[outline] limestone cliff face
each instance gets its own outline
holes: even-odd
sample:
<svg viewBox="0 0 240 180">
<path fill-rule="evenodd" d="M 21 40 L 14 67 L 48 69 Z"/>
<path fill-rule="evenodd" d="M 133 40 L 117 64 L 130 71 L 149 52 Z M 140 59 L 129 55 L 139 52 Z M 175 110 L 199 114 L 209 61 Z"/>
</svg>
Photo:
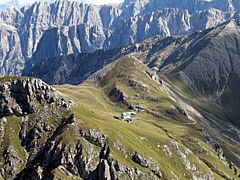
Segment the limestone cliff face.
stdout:
<svg viewBox="0 0 240 180">
<path fill-rule="evenodd" d="M 82 25 L 67 27 L 69 26 L 63 26 L 59 28 L 53 28 L 49 30 L 45 31 L 41 39 L 38 44 L 37 50 L 32 57 L 32 61 L 35 63 L 46 58 L 50 58 L 55 57 L 62 55 L 77 53 L 86 52 L 86 53 L 95 51 L 97 49 L 103 49 L 105 41 L 106 42 L 112 32 L 99 26 L 90 26 L 86 24 L 80 24 Z"/>
<path fill-rule="evenodd" d="M 163 0 L 159 1 L 154 0 L 138 1 L 126 1 L 120 6 L 115 5 L 95 6 L 77 2 L 64 0 L 60 0 L 52 4 L 42 2 L 34 4 L 30 6 L 26 6 L 20 10 L 13 8 L 1 12 L 0 19 L 6 24 L 5 31 L 11 32 L 14 26 L 14 32 L 15 42 L 19 47 L 14 53 L 18 58 L 12 56 L 0 55 L 0 60 L 4 62 L 10 62 L 13 67 L 1 65 L 2 74 L 20 75 L 24 66 L 40 61 L 45 58 L 49 58 L 63 54 L 83 52 L 92 52 L 98 49 L 105 49 L 128 45 L 156 35 L 164 36 L 190 34 L 198 30 L 203 30 L 221 23 L 232 18 L 239 9 L 239 2 L 226 0 L 222 1 L 209 1 L 197 0 L 176 2 Z M 11 38 L 0 41 L 0 46 L 4 47 L 8 44 L 11 44 Z M 5 54 L 11 54 L 12 49 L 5 49 Z M 22 63 L 12 63 L 14 61 Z"/>
<path fill-rule="evenodd" d="M 211 8 L 215 8 L 225 12 L 229 12 L 238 11 L 240 3 L 236 0 L 224 0 L 220 1 L 216 0 L 184 0 L 180 1 L 170 0 L 159 0 L 161 1 L 155 0 L 146 0 L 140 1 L 130 0 L 126 0 L 124 4 L 124 5 L 132 8 L 133 7 L 136 9 L 138 9 L 137 13 L 141 12 L 142 13 L 146 12 L 147 11 L 154 11 L 157 9 L 162 9 L 172 7 L 170 8 L 175 8 L 186 9 L 191 13 L 204 10 Z M 142 6 L 144 6 L 144 8 L 138 8 Z"/>
<path fill-rule="evenodd" d="M 25 63 L 24 58 L 22 54 L 21 44 L 20 37 L 16 28 L 1 21 L 0 22 L 0 42 L 1 40 L 0 47 L 0 62 L 1 66 L 0 71 L 0 75 L 11 74 L 18 74 L 18 76 L 21 72 L 21 69 L 23 69 Z"/>
</svg>

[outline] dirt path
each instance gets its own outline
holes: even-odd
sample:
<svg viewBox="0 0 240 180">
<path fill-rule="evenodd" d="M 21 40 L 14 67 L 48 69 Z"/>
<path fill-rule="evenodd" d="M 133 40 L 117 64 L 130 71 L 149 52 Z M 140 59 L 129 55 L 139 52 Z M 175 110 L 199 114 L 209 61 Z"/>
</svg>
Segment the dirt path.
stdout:
<svg viewBox="0 0 240 180">
<path fill-rule="evenodd" d="M 102 105 L 106 111 L 108 110 L 107 106 L 95 95 L 90 91 L 88 90 L 85 91 L 88 92 L 90 94 Z"/>
</svg>

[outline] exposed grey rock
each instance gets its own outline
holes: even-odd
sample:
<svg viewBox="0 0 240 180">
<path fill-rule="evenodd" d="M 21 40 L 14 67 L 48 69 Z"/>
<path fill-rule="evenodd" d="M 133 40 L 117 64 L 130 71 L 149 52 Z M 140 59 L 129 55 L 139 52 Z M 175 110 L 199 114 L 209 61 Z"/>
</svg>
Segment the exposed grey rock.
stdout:
<svg viewBox="0 0 240 180">
<path fill-rule="evenodd" d="M 103 131 L 94 129 L 91 129 L 87 131 L 81 131 L 81 136 L 82 136 L 87 140 L 92 143 L 95 144 L 95 145 L 103 148 L 107 143 L 107 141 L 108 137 L 105 135 Z"/>
<path fill-rule="evenodd" d="M 140 155 L 136 152 L 135 151 L 135 155 L 134 153 L 132 160 L 133 158 L 133 161 L 142 166 L 148 168 L 150 164 L 154 163 L 153 162 L 152 163 L 150 159 L 146 159 Z"/>
<path fill-rule="evenodd" d="M 216 152 L 221 160 L 225 160 L 225 155 L 223 150 L 222 147 L 218 144 L 212 139 L 208 136 L 206 136 L 207 140 L 207 142 Z"/>
<path fill-rule="evenodd" d="M 139 111 L 137 112 L 142 112 L 146 110 L 146 107 L 143 105 L 131 105 L 128 107 L 130 110 Z"/>
<path fill-rule="evenodd" d="M 171 143 L 174 149 L 174 150 L 179 151 L 180 151 L 179 144 L 177 141 L 173 141 L 169 142 Z"/>
<path fill-rule="evenodd" d="M 92 52 L 99 49 L 103 49 L 105 41 L 108 39 L 111 33 L 110 30 L 105 29 L 101 26 L 93 25 L 82 24 L 75 26 L 68 27 L 70 26 L 64 26 L 57 28 L 53 28 L 45 31 L 41 39 L 38 44 L 36 51 L 32 56 L 31 61 L 34 61 L 34 65 L 40 60 L 48 58 L 56 57 L 64 54 L 67 55 L 69 54 L 85 52 L 86 53 Z"/>
<path fill-rule="evenodd" d="M 142 91 L 149 92 L 149 88 L 148 85 L 144 84 L 144 83 L 133 80 L 129 80 L 129 86 L 130 86 L 140 91 Z"/>
<path fill-rule="evenodd" d="M 172 152 L 171 151 L 167 145 L 164 145 L 163 148 L 163 152 L 164 152 L 166 156 L 171 157 L 172 156 Z"/>
<path fill-rule="evenodd" d="M 51 131 L 51 127 L 47 124 L 44 124 L 43 130 L 47 132 L 50 132 Z"/>
<path fill-rule="evenodd" d="M 59 123 L 55 130 L 51 133 L 50 137 L 45 142 L 39 141 L 42 140 L 43 133 L 36 125 L 31 128 L 27 127 L 26 130 L 29 129 L 27 133 L 20 133 L 20 137 L 22 140 L 23 145 L 26 149 L 30 155 L 27 163 L 24 170 L 18 174 L 20 178 L 31 177 L 47 177 L 51 176 L 51 171 L 56 167 L 63 165 L 69 172 L 75 174 L 73 175 L 78 175 L 78 170 L 75 165 L 75 161 L 74 157 L 78 154 L 77 147 L 67 146 L 61 143 L 58 138 L 67 131 L 70 126 L 76 125 L 76 120 L 73 114 L 64 121 Z M 39 171 L 40 168 L 43 171 Z M 29 122 L 30 123 L 28 126 L 32 124 Z"/>
<path fill-rule="evenodd" d="M 123 154 L 125 158 L 127 158 L 129 153 L 127 151 L 125 147 L 125 146 L 120 143 L 118 142 L 120 141 L 117 141 L 113 143 L 113 146 Z"/>
<path fill-rule="evenodd" d="M 0 118 L 0 146 L 2 146 L 2 142 L 4 138 L 5 132 L 5 126 L 7 122 L 7 120 L 4 116 L 3 118 Z"/>
<path fill-rule="evenodd" d="M 111 180 L 110 168 L 108 164 L 107 160 L 101 160 L 101 161 L 98 168 L 99 168 L 98 172 L 99 172 L 98 178 L 104 180 Z"/>
<path fill-rule="evenodd" d="M 183 109 L 180 107 L 175 107 L 174 111 L 175 110 L 178 114 L 179 113 L 184 116 L 187 116 L 187 112 Z"/>
<path fill-rule="evenodd" d="M 39 79 L 31 78 L 16 78 L 6 77 L 1 79 L 0 88 L 0 111 L 1 117 L 12 115 L 17 115 L 17 116 L 34 113 L 37 109 L 37 105 L 46 103 L 49 104 L 54 103 L 68 108 L 72 105 L 69 101 L 64 99 L 58 92 L 48 85 Z"/>
<path fill-rule="evenodd" d="M 85 179 L 90 177 L 91 176 L 96 176 L 98 175 L 92 173 L 96 170 L 96 169 L 99 163 L 99 159 L 100 151 L 102 150 L 96 150 L 96 149 L 93 144 L 86 140 L 85 140 L 78 144 L 77 149 L 77 154 L 75 158 L 75 163 L 74 163 L 78 168 L 78 173 L 79 173 L 81 177 L 85 178 Z"/>
<path fill-rule="evenodd" d="M 23 161 L 19 156 L 14 148 L 15 147 L 9 146 L 4 153 L 3 158 L 4 156 L 5 164 L 5 173 L 7 173 L 13 178 L 15 177 L 16 173 L 20 172 L 19 171 L 20 166 L 23 164 Z"/>
<path fill-rule="evenodd" d="M 24 67 L 25 60 L 22 54 L 21 42 L 20 37 L 18 33 L 18 29 L 0 20 L 0 65 L 0 75 L 21 75 L 21 71 Z"/>
<path fill-rule="evenodd" d="M 160 178 L 160 175 L 159 177 L 157 176 L 162 174 L 154 168 L 155 167 L 149 169 L 150 173 L 143 172 L 136 168 L 135 169 L 121 165 L 118 161 L 113 160 L 111 156 L 109 147 L 107 146 L 105 146 L 102 150 L 100 158 L 101 158 L 97 169 L 98 173 L 98 178 L 102 179 L 107 179 L 109 178 L 115 180 L 125 177 L 127 179 L 141 179 L 145 180 L 150 179 L 155 179 L 153 180 Z"/>
<path fill-rule="evenodd" d="M 122 102 L 121 103 L 125 102 L 127 95 L 116 87 L 114 88 L 109 92 L 109 96 L 113 99 L 118 102 Z"/>
<path fill-rule="evenodd" d="M 92 52 L 98 49 L 103 49 L 113 48 L 139 42 L 147 38 L 158 35 L 164 36 L 175 35 L 190 34 L 198 30 L 202 30 L 213 27 L 236 16 L 236 11 L 239 11 L 239 2 L 236 0 L 232 1 L 226 0 L 220 2 L 216 0 L 212 1 L 196 0 L 180 2 L 160 0 L 132 1 L 126 1 L 120 6 L 115 5 L 95 6 L 73 1 L 61 0 L 51 4 L 43 2 L 35 3 L 30 6 L 26 6 L 20 10 L 16 8 L 10 8 L 0 13 L 0 18 L 4 25 L 1 26 L 3 37 L 0 42 L 0 49 L 2 46 L 3 52 L 0 56 L 0 60 L 5 63 L 1 65 L 0 70 L 1 75 L 20 75 L 24 67 L 27 72 L 30 67 L 43 59 L 50 58 L 61 55 L 67 55 L 71 53 L 88 52 Z"/>
<path fill-rule="evenodd" d="M 162 178 L 162 173 L 160 171 L 160 166 L 157 164 L 156 163 L 151 157 L 146 158 L 140 155 L 136 152 L 135 153 L 132 158 L 132 160 L 143 167 L 148 168 L 159 178 Z"/>
</svg>

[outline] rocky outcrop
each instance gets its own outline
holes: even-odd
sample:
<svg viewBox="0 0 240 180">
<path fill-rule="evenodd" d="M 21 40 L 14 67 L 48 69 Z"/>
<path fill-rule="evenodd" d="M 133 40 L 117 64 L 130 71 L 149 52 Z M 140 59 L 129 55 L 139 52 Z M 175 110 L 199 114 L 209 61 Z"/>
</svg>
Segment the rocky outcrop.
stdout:
<svg viewBox="0 0 240 180">
<path fill-rule="evenodd" d="M 135 105 L 131 104 L 128 108 L 128 109 L 133 110 L 138 112 L 142 112 L 146 111 L 146 107 L 143 105 Z"/>
<path fill-rule="evenodd" d="M 133 8 L 135 10 L 134 13 L 139 13 L 143 14 L 147 11 L 154 11 L 157 9 L 174 8 L 178 7 L 181 9 L 186 9 L 191 13 L 195 11 L 201 11 L 205 9 L 206 8 L 215 8 L 224 11 L 230 12 L 239 10 L 240 5 L 238 1 L 236 0 L 231 1 L 225 0 L 224 0 L 220 2 L 216 0 L 207 1 L 203 0 L 182 0 L 181 2 L 177 2 L 173 0 L 166 1 L 162 0 L 158 1 L 159 0 L 144 0 L 140 2 L 136 2 L 133 0 L 126 0 L 123 5 L 124 6 L 129 8 Z M 140 8 L 142 6 L 146 7 L 144 9 Z"/>
<path fill-rule="evenodd" d="M 187 116 L 188 115 L 186 111 L 180 107 L 174 107 L 174 110 L 178 113 L 184 116 Z"/>
<path fill-rule="evenodd" d="M 147 158 L 144 157 L 140 155 L 136 152 L 135 153 L 132 158 L 132 160 L 143 167 L 148 168 L 159 178 L 162 178 L 162 173 L 159 171 L 160 167 L 151 157 Z"/>
<path fill-rule="evenodd" d="M 148 92 L 149 92 L 149 88 L 148 85 L 145 84 L 141 82 L 139 82 L 135 80 L 129 80 L 129 84 L 128 82 L 129 86 L 130 86 L 135 89 L 139 91 Z"/>
<path fill-rule="evenodd" d="M 12 115 L 21 116 L 29 114 L 36 112 L 38 104 L 45 104 L 43 103 L 51 104 L 53 103 L 62 106 L 66 108 L 70 108 L 71 104 L 68 100 L 66 100 L 51 87 L 39 79 L 31 78 L 17 78 L 5 77 L 0 79 L 0 111 L 1 117 L 9 116 Z"/>
<path fill-rule="evenodd" d="M 82 135 L 85 139 L 93 144 L 102 148 L 105 146 L 106 146 L 107 142 L 107 138 L 108 139 L 106 135 L 101 131 L 98 131 L 94 129 L 91 129 L 85 132 L 83 130 L 81 133 L 81 137 Z"/>
<path fill-rule="evenodd" d="M 15 149 L 13 148 L 15 147 L 9 146 L 5 151 L 3 156 L 5 163 L 5 172 L 11 176 L 13 176 L 17 174 L 19 170 L 19 166 L 23 166 L 23 161 L 18 155 Z"/>
<path fill-rule="evenodd" d="M 76 146 L 71 146 L 64 144 L 59 140 L 59 136 L 68 128 L 64 128 L 65 130 L 59 130 L 62 128 L 58 128 L 53 134 L 53 135 L 46 143 L 35 158 L 27 164 L 25 169 L 20 173 L 19 173 L 18 177 L 23 179 L 28 177 L 36 179 L 36 177 L 40 178 L 53 177 L 52 171 L 57 168 L 64 169 L 64 173 L 72 176 L 73 177 L 80 177 L 83 179 L 98 179 L 115 180 L 124 177 L 128 179 L 135 179 L 139 177 L 146 179 L 150 178 L 153 179 L 157 179 L 153 174 L 149 173 L 142 172 L 138 169 L 134 169 L 122 165 L 117 161 L 112 158 L 111 151 L 107 141 L 104 141 L 104 146 L 99 146 L 98 140 L 106 136 L 102 131 L 90 130 L 85 133 L 89 135 L 84 135 L 83 130 L 80 134 L 84 138 L 76 141 Z M 68 123 L 67 127 L 73 125 L 72 123 Z M 62 125 L 61 127 L 66 127 L 66 125 Z M 97 149 L 95 143 L 99 147 Z"/>
<path fill-rule="evenodd" d="M 112 159 L 110 152 L 111 152 L 109 148 L 106 146 L 102 151 L 100 157 L 100 162 L 99 162 L 97 170 L 98 174 L 98 179 L 113 180 L 115 180 L 121 178 L 132 179 L 136 179 L 140 178 L 145 180 L 150 179 L 156 179 L 160 178 L 152 171 L 149 171 L 153 173 L 149 173 L 143 172 L 142 171 L 136 168 L 135 169 L 121 165 L 120 163 Z"/>
<path fill-rule="evenodd" d="M 70 127 L 78 124 L 78 120 L 75 119 L 74 115 L 72 115 L 66 119 L 60 124 L 56 128 L 45 142 L 41 144 L 35 143 L 33 142 L 37 142 L 42 139 L 43 132 L 36 132 L 36 127 L 34 127 L 27 133 L 25 137 L 22 137 L 23 144 L 30 155 L 28 162 L 22 172 L 19 172 L 18 177 L 24 179 L 28 177 L 31 178 L 36 179 L 36 177 L 40 178 L 45 177 L 52 177 L 51 171 L 58 167 L 62 165 L 69 171 L 69 174 L 77 174 L 78 170 L 74 165 L 74 160 L 72 156 L 76 155 L 77 149 L 71 147 L 66 144 L 61 142 L 61 135 L 67 132 Z M 28 146 L 34 143 L 34 146 Z M 41 171 L 38 170 L 41 169 Z"/>
<path fill-rule="evenodd" d="M 124 103 L 126 101 L 127 97 L 127 95 L 118 88 L 116 87 L 114 87 L 109 93 L 109 97 L 113 99 L 115 101 L 120 103 Z"/>
<path fill-rule="evenodd" d="M 7 119 L 4 117 L 0 119 L 0 145 L 2 145 L 4 136 L 5 134 L 5 126 L 7 123 Z"/>
<path fill-rule="evenodd" d="M 0 114 L 1 118 L 0 141 L 1 147 L 0 151 L 2 156 L 1 176 L 7 179 L 11 179 L 16 178 L 17 174 L 24 168 L 27 163 L 33 161 L 38 155 L 47 142 L 47 138 L 52 134 L 53 138 L 66 131 L 69 125 L 77 122 L 74 116 L 67 117 L 69 113 L 69 109 L 72 103 L 50 86 L 39 79 L 23 77 L 22 78 L 12 77 L 2 77 L 0 80 Z M 32 176 L 37 177 L 33 170 L 31 173 L 35 174 Z M 53 119 L 54 121 L 49 122 L 49 119 Z"/>
</svg>

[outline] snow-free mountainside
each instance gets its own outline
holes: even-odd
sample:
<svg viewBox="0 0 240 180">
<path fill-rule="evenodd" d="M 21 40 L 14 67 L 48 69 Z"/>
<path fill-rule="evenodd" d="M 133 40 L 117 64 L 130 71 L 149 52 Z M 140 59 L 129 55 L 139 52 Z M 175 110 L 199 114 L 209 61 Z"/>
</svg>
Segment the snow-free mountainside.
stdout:
<svg viewBox="0 0 240 180">
<path fill-rule="evenodd" d="M 100 6 L 90 5 L 73 1 L 61 0 L 57 0 L 54 4 L 49 4 L 46 2 L 38 2 L 30 6 L 26 6 L 20 9 L 12 8 L 2 11 L 0 15 L 0 41 L 0 63 L 1 61 L 0 72 L 1 75 L 21 75 L 23 69 L 35 64 L 43 59 L 57 56 L 67 54 L 83 52 L 92 52 L 98 49 L 107 49 L 135 43 L 156 35 L 160 35 L 164 36 L 190 34 L 197 31 L 212 27 L 232 18 L 239 16 L 240 4 L 238 0 L 216 0 L 212 1 L 200 0 L 183 0 L 179 1 L 171 0 L 146 0 L 126 1 L 122 4 L 118 5 L 106 5 Z"/>
<path fill-rule="evenodd" d="M 41 2 L 18 9 L 13 7 L 2 11 L 0 15 L 0 154 L 0 179 L 27 179 L 34 180 L 47 179 L 66 180 L 70 179 L 97 180 L 158 180 L 236 180 L 240 178 L 240 23 L 239 15 L 240 5 L 239 0 L 128 0 L 118 5 L 94 5 L 64 0 L 58 0 L 51 4 Z"/>
</svg>

